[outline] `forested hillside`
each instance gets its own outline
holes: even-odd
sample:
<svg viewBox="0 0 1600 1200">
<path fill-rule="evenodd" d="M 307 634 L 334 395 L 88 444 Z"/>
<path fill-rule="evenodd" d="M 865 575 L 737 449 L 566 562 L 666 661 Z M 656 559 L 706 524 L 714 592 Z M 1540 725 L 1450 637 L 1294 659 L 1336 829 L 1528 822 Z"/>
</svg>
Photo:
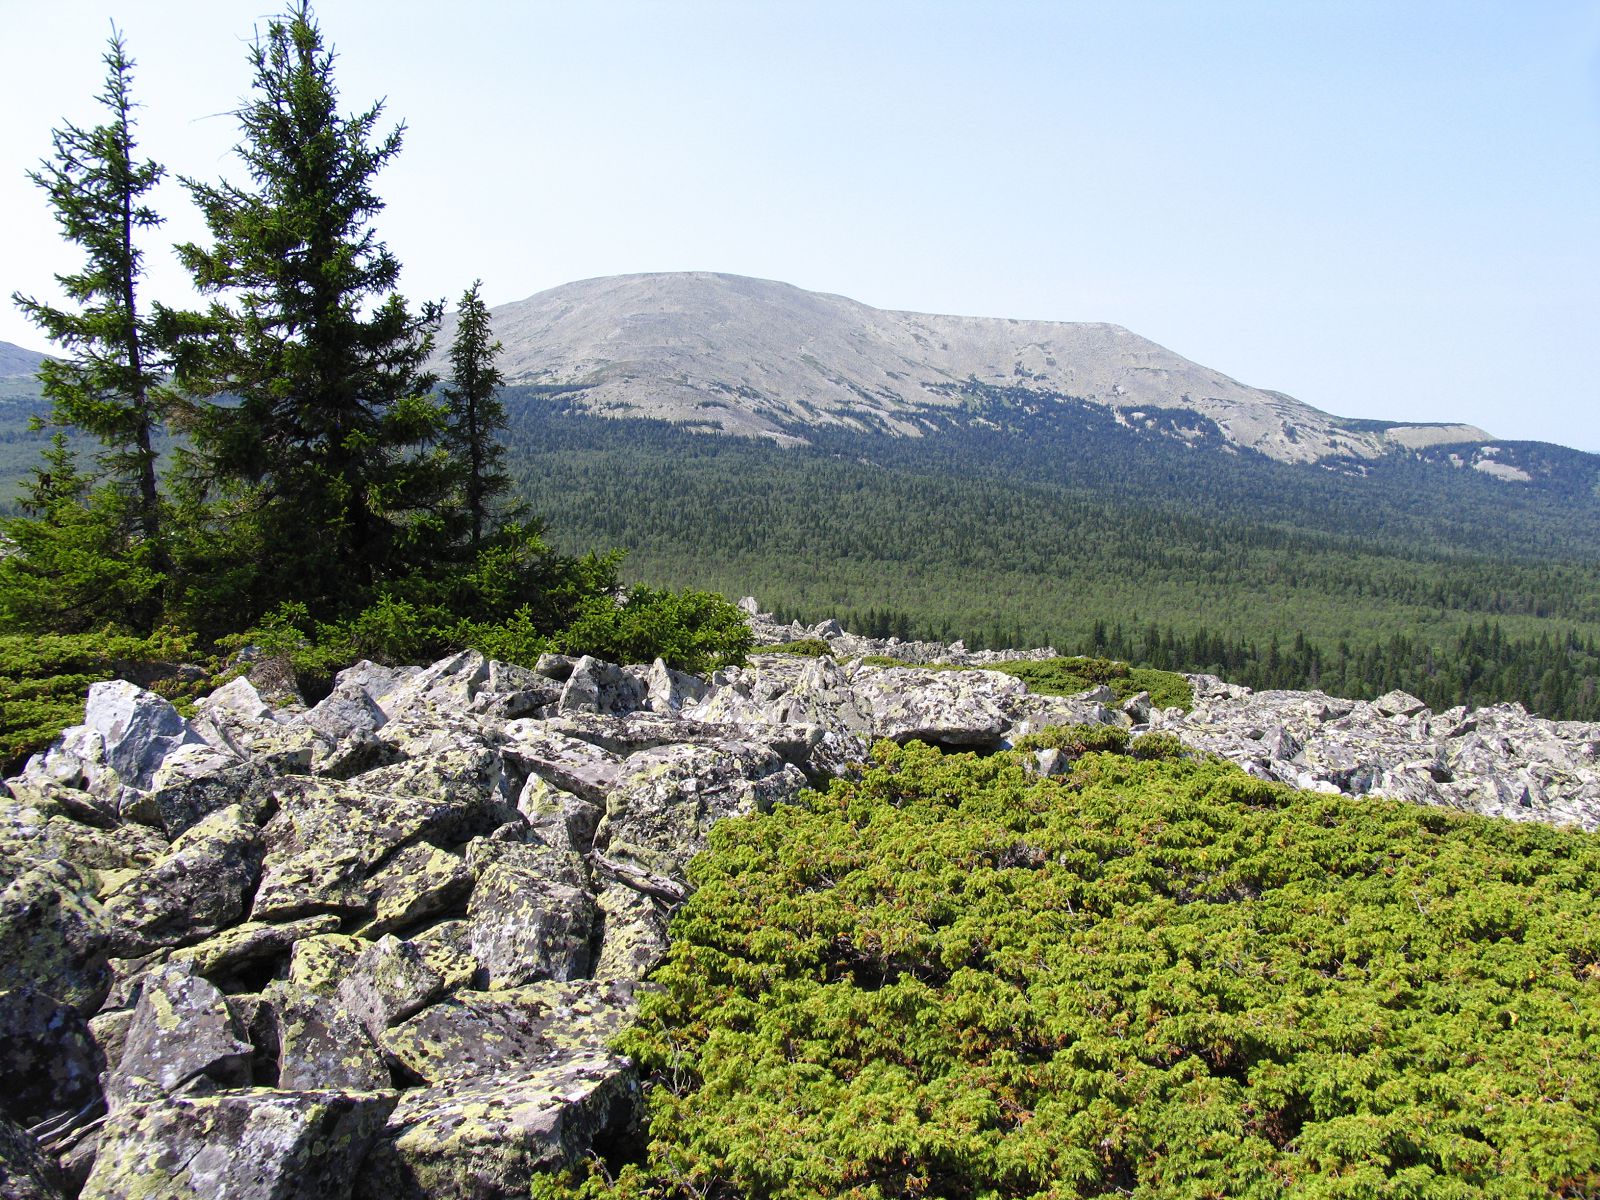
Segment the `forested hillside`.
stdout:
<svg viewBox="0 0 1600 1200">
<path fill-rule="evenodd" d="M 639 574 L 739 594 L 752 592 L 781 615 L 815 620 L 836 614 L 858 631 L 1111 654 L 1172 668 L 1211 670 L 1257 686 L 1313 686 L 1359 696 L 1404 686 L 1435 705 L 1517 699 L 1548 716 L 1597 717 L 1600 668 L 1600 536 L 1592 456 L 1551 446 L 1524 447 L 1522 461 L 1544 463 L 1531 484 L 1510 484 L 1449 463 L 1447 448 L 1370 463 L 1298 466 L 1146 436 L 1092 405 L 1029 408 L 1001 392 L 975 391 L 968 412 L 923 439 L 807 429 L 811 446 L 785 448 L 749 439 L 710 437 L 659 422 L 597 419 L 571 412 L 561 393 L 522 388 L 508 396 L 512 472 L 531 507 L 576 544 L 620 545 Z M 1209 437 L 1202 421 L 1175 412 L 1198 445 Z"/>
</svg>

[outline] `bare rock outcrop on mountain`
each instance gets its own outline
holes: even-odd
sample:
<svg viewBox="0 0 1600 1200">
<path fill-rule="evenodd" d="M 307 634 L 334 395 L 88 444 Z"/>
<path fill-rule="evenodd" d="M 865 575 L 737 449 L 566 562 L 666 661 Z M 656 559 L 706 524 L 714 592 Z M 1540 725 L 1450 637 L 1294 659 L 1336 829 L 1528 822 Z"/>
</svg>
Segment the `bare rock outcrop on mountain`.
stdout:
<svg viewBox="0 0 1600 1200">
<path fill-rule="evenodd" d="M 511 382 L 545 385 L 600 416 L 645 416 L 700 424 L 731 433 L 785 438 L 804 425 L 878 426 L 909 437 L 925 432 L 919 409 L 960 407 L 959 387 L 969 381 L 1034 392 L 1043 404 L 1064 395 L 1104 405 L 1132 428 L 1155 422 L 1154 410 L 1183 409 L 1215 422 L 1225 441 L 1289 462 L 1312 462 L 1332 456 L 1372 458 L 1399 448 L 1488 441 L 1488 435 L 1471 426 L 1350 423 L 1277 392 L 1247 386 L 1115 325 L 946 316 L 875 309 L 844 297 L 807 291 L 778 282 L 705 272 L 624 275 L 570 283 L 493 310 L 495 333 L 506 349 L 500 365 Z M 438 345 L 449 346 L 448 324 Z"/>
<path fill-rule="evenodd" d="M 1400 692 L 1367 704 L 1310 693 L 1254 692 L 1196 675 L 1194 710 L 1153 709 L 1145 696 L 1117 705 L 1106 688 L 1070 698 L 1040 696 L 962 648 L 855 638 L 835 625 L 779 626 L 745 603 L 765 640 L 823 639 L 833 654 L 765 654 L 700 681 L 668 669 L 548 656 L 530 671 L 464 652 L 424 668 L 352 667 L 319 705 L 268 705 L 244 677 L 216 690 L 189 720 L 131 684 L 94 684 L 85 720 L 6 784 L 0 808 L 0 1167 L 26 1196 L 175 1196 L 358 1197 L 368 1200 L 526 1196 L 530 1173 L 566 1163 L 636 1120 L 640 1089 L 632 1064 L 611 1049 L 645 978 L 668 950 L 668 918 L 690 893 L 685 869 L 717 820 L 791 802 L 804 787 L 859 766 L 878 737 L 989 751 L 1046 726 L 1089 723 L 1168 731 L 1257 775 L 1320 791 L 1381 795 L 1518 819 L 1600 826 L 1600 728 L 1541 721 L 1512 706 L 1434 714 Z M 862 662 L 874 653 L 966 670 Z M 1043 751 L 1039 771 L 1061 765 Z"/>
</svg>

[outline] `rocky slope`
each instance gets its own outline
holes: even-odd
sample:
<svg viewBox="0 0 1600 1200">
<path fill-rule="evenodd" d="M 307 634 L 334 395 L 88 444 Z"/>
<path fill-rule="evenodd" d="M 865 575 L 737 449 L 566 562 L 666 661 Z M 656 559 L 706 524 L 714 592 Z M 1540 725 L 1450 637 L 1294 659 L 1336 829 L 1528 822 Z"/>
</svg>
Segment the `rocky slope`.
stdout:
<svg viewBox="0 0 1600 1200">
<path fill-rule="evenodd" d="M 835 626 L 780 627 L 756 615 L 758 639 L 826 638 L 832 656 L 764 655 L 703 681 L 667 670 L 548 656 L 532 671 L 461 654 L 424 669 L 355 666 L 318 705 L 271 704 L 242 676 L 204 700 L 191 720 L 129 683 L 95 684 L 84 723 L 31 761 L 0 798 L 0 1175 L 8 1196 L 167 1197 L 505 1197 L 526 1195 L 528 1175 L 606 1141 L 635 1116 L 640 1083 L 608 1041 L 631 1016 L 636 988 L 665 951 L 670 914 L 688 893 L 684 868 L 718 818 L 766 809 L 864 760 L 872 738 L 923 739 L 956 748 L 995 749 L 1043 726 L 1093 722 L 1167 731 L 1262 774 L 1318 789 L 1383 794 L 1517 818 L 1600 826 L 1600 727 L 1544 723 L 1513 707 L 1432 715 L 1401 694 L 1368 705 L 1307 693 L 1256 693 L 1197 676 L 1195 710 L 1152 710 L 1147 697 L 1041 697 L 1001 672 L 863 664 L 863 652 L 980 668 L 996 658 L 949 647 L 856 639 Z M 1038 771 L 1063 769 L 1058 752 L 1043 751 Z"/>
<path fill-rule="evenodd" d="M 44 354 L 26 349 L 8 342 L 0 341 L 0 380 L 10 379 L 14 377 L 31 377 L 37 370 L 40 363 L 46 358 Z"/>
<path fill-rule="evenodd" d="M 1489 436 L 1472 426 L 1348 423 L 1282 394 L 1244 385 L 1115 325 L 972 318 L 879 310 L 843 297 L 805 291 L 783 283 L 695 271 L 621 276 L 570 283 L 494 310 L 494 329 L 505 348 L 501 364 L 509 381 L 550 386 L 595 413 L 698 422 L 732 433 L 791 438 L 811 424 L 883 427 L 914 437 L 925 430 L 919 411 L 960 406 L 959 387 L 969 381 L 1027 390 L 1047 404 L 1052 396 L 1072 396 L 1106 405 L 1127 425 L 1178 437 L 1154 410 L 1183 409 L 1215 422 L 1225 440 L 1286 462 L 1312 462 L 1329 457 L 1368 458 L 1434 444 L 1486 442 Z M 449 346 L 448 323 L 438 345 Z"/>
</svg>

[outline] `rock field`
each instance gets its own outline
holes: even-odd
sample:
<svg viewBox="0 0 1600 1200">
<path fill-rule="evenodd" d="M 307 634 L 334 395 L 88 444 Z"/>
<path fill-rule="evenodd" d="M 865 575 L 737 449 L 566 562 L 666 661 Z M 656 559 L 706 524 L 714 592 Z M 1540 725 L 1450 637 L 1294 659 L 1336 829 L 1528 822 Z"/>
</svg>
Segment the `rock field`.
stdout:
<svg viewBox="0 0 1600 1200">
<path fill-rule="evenodd" d="M 760 643 L 823 637 L 832 656 L 761 655 L 703 681 L 668 669 L 548 656 L 529 670 L 462 653 L 425 668 L 352 667 L 319 704 L 271 703 L 243 676 L 203 699 L 191 720 L 128 682 L 94 684 L 84 720 L 4 785 L 0 809 L 0 1196 L 31 1198 L 215 1197 L 395 1200 L 526 1196 L 529 1173 L 569 1160 L 625 1127 L 636 1113 L 640 1081 L 608 1043 L 632 1016 L 637 989 L 666 951 L 668 919 L 689 892 L 684 869 L 718 818 L 768 809 L 861 762 L 878 737 L 987 751 L 1047 725 L 1101 722 L 1169 732 L 1254 774 L 1314 790 L 1388 796 L 1515 819 L 1600 827 L 1600 726 L 1542 721 L 1513 706 L 1434 714 L 1401 692 L 1368 704 L 1311 693 L 1254 692 L 1195 675 L 1195 710 L 1152 709 L 1146 696 L 1117 705 L 1106 688 L 1072 698 L 1041 697 L 1001 672 L 862 664 L 862 654 L 973 666 L 1052 653 L 969 654 L 964 648 L 856 639 L 834 625 L 779 627 L 746 600 Z"/>
</svg>

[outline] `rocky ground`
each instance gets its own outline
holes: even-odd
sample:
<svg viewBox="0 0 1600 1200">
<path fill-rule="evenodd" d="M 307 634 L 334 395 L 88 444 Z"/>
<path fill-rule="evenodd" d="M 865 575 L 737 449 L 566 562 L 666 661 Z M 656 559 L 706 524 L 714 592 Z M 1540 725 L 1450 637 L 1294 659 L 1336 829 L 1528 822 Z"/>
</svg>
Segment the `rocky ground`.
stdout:
<svg viewBox="0 0 1600 1200">
<path fill-rule="evenodd" d="M 1036 696 L 1007 674 L 861 664 L 861 654 L 981 666 L 995 658 L 952 647 L 855 639 L 835 626 L 781 627 L 756 614 L 757 640 L 827 639 L 832 656 L 762 655 L 704 681 L 667 670 L 549 656 L 530 671 L 463 653 L 426 668 L 353 667 L 320 704 L 271 703 L 243 676 L 212 694 L 187 721 L 158 697 L 121 682 L 93 686 L 85 721 L 6 783 L 0 815 L 0 1195 L 22 1197 L 525 1197 L 528 1175 L 611 1138 L 635 1116 L 639 1080 L 607 1044 L 632 1014 L 636 988 L 665 952 L 668 919 L 687 894 L 684 868 L 719 818 L 766 809 L 861 761 L 876 737 L 988 750 L 1051 724 L 1108 722 L 1167 731 L 1265 776 L 1320 790 L 1383 794 L 1499 815 L 1595 827 L 1600 821 L 1600 728 L 1538 721 L 1514 706 L 1433 714 L 1399 693 L 1369 705 L 1308 693 L 1255 693 L 1197 676 L 1195 710 L 1152 710 L 1144 697 L 1117 706 L 1104 690 L 1069 699 Z"/>
</svg>

